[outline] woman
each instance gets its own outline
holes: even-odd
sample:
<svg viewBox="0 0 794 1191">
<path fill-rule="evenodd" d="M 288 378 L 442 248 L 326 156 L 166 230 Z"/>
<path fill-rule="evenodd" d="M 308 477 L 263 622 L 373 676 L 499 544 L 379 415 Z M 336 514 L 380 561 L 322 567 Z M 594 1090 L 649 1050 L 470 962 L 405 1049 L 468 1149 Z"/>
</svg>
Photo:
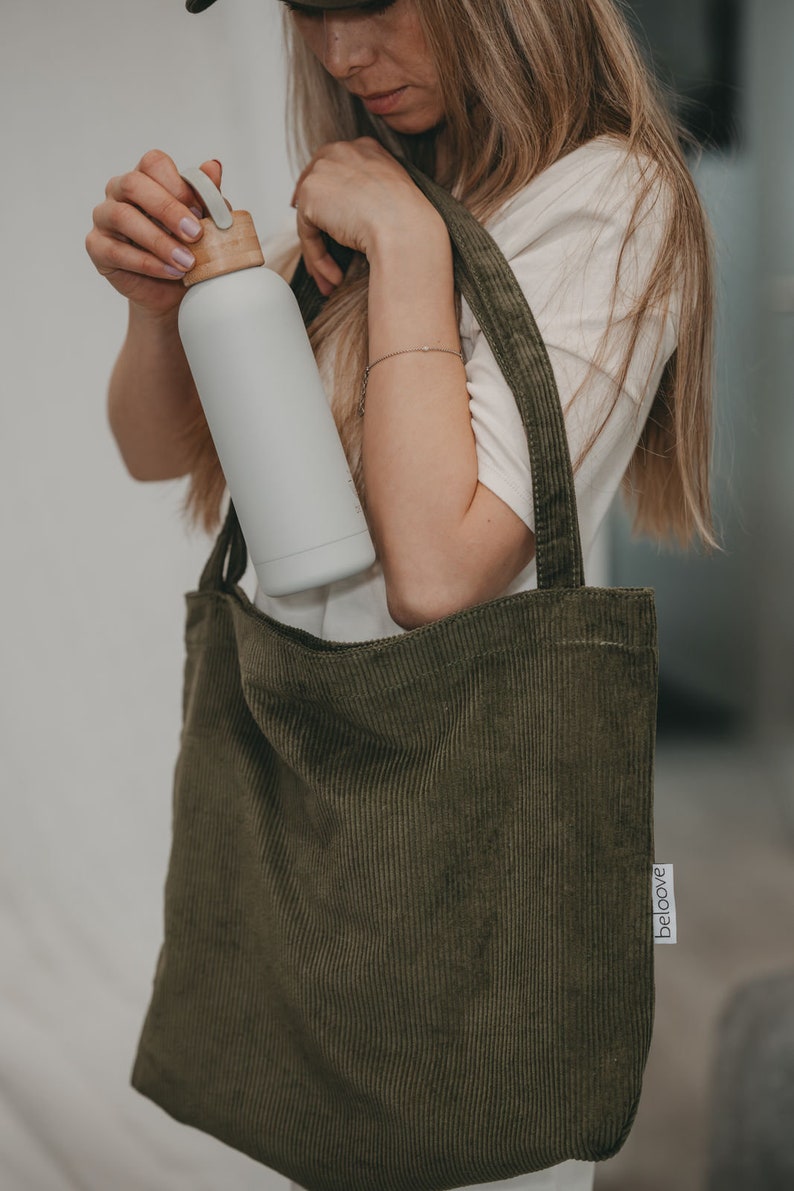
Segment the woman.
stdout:
<svg viewBox="0 0 794 1191">
<path fill-rule="evenodd" d="M 257 605 L 275 618 L 326 638 L 347 641 L 392 635 L 502 594 L 536 586 L 531 480 L 525 438 L 514 400 L 468 306 L 455 300 L 450 242 L 444 223 L 392 154 L 401 154 L 435 177 L 484 222 L 510 262 L 546 342 L 562 399 L 573 461 L 584 557 L 621 481 L 633 501 L 636 528 L 655 536 L 712 542 L 708 482 L 712 285 L 706 221 L 671 123 L 612 0 L 385 0 L 363 3 L 305 0 L 288 4 L 292 129 L 304 166 L 295 187 L 296 233 L 273 243 L 287 276 L 301 253 L 327 303 L 310 334 L 376 544 L 378 563 L 364 575 L 296 596 L 271 598 L 257 592 Z M 217 520 L 224 483 L 175 328 L 183 275 L 193 262 L 190 247 L 200 236 L 195 198 L 167 156 L 152 151 L 132 171 L 111 180 L 86 244 L 95 265 L 130 302 L 129 331 L 110 382 L 110 421 L 128 470 L 140 480 L 190 476 L 189 508 L 209 529 Z M 590 1188 L 591 1164 L 570 1163 L 509 1182 L 516 1188 Z M 326 250 L 323 231 L 357 252 L 344 277 Z M 361 377 L 370 364 L 364 417 L 358 411 Z M 219 184 L 220 163 L 202 167 Z"/>
</svg>

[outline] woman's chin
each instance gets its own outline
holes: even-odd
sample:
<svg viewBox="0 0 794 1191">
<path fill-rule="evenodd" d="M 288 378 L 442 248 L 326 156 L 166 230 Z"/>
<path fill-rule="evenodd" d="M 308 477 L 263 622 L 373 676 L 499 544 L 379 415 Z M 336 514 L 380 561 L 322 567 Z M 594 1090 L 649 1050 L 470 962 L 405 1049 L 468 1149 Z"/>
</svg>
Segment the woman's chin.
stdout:
<svg viewBox="0 0 794 1191">
<path fill-rule="evenodd" d="M 418 136 L 440 127 L 444 121 L 434 117 L 422 117 L 408 113 L 396 112 L 379 117 L 392 131 L 405 135 L 414 135 Z"/>
</svg>

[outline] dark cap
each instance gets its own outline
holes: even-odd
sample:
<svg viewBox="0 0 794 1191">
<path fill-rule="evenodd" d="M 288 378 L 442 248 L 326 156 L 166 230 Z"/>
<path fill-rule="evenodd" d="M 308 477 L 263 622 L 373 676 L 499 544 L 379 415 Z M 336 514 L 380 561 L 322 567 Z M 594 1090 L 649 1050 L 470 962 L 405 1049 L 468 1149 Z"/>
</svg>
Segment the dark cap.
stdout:
<svg viewBox="0 0 794 1191">
<path fill-rule="evenodd" d="M 338 9 L 359 7 L 369 4 L 372 0 L 300 0 L 301 7 L 321 9 Z M 199 13 L 210 6 L 215 0 L 186 0 L 186 9 L 192 13 Z"/>
</svg>

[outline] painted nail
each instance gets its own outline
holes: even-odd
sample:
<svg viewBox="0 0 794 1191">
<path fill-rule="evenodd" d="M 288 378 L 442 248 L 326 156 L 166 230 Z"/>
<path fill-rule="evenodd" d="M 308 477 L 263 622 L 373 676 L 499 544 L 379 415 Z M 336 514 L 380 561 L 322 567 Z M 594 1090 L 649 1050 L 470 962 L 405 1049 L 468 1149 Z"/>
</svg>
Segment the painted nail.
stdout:
<svg viewBox="0 0 794 1191">
<path fill-rule="evenodd" d="M 203 211 L 199 208 L 195 206 L 191 206 L 190 209 L 197 218 L 197 219 L 201 219 L 203 216 Z"/>
<path fill-rule="evenodd" d="M 186 269 L 190 269 L 195 263 L 195 258 L 192 253 L 180 247 L 176 247 L 172 252 L 172 259 L 179 265 Z"/>
<path fill-rule="evenodd" d="M 199 235 L 201 228 L 198 221 L 185 217 L 180 220 L 179 228 L 183 235 L 189 238 L 194 238 Z"/>
<path fill-rule="evenodd" d="M 184 276 L 184 270 L 181 270 L 173 266 L 165 264 L 163 267 L 165 273 L 174 278 L 182 279 Z"/>
</svg>

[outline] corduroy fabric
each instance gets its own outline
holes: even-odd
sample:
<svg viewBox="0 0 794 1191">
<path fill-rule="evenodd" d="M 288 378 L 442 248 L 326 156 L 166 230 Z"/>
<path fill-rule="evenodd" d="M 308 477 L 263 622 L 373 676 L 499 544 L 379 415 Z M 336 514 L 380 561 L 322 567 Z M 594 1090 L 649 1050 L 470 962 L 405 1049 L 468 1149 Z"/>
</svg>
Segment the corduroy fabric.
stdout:
<svg viewBox="0 0 794 1191">
<path fill-rule="evenodd" d="M 653 593 L 643 589 L 584 588 L 572 477 L 557 389 L 544 346 L 515 279 L 492 239 L 456 201 L 412 168 L 411 174 L 448 221 L 457 278 L 511 385 L 526 425 L 535 487 L 539 588 L 482 605 L 396 637 L 351 645 L 326 641 L 268 619 L 239 588 L 247 556 L 232 507 L 188 609 L 183 731 L 175 778 L 172 846 L 165 891 L 165 935 L 131 1079 L 134 1087 L 179 1120 L 204 1130 L 313 1191 L 433 1191 L 504 1179 L 572 1159 L 602 1160 L 620 1148 L 634 1117 L 651 1033 L 653 997 L 650 867 L 657 658 Z M 308 321 L 320 306 L 317 291 L 301 268 L 292 282 Z"/>
</svg>

